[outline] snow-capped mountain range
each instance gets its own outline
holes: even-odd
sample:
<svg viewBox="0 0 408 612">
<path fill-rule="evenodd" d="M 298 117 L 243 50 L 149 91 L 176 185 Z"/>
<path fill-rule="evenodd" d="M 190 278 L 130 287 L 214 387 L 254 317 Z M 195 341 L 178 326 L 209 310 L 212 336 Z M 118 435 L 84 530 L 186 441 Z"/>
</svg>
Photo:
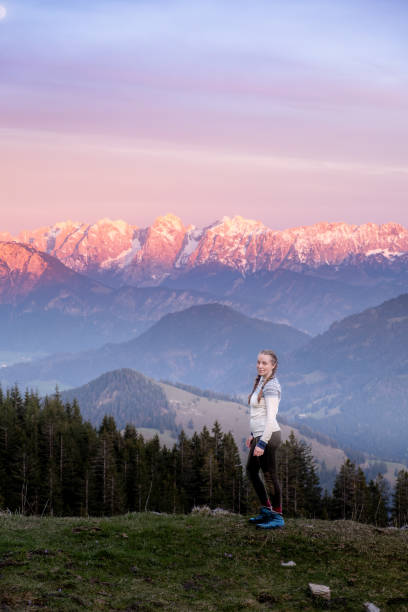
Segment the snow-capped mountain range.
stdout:
<svg viewBox="0 0 408 612">
<path fill-rule="evenodd" d="M 120 220 L 103 219 L 94 224 L 66 221 L 31 231 L 24 231 L 15 237 L 5 232 L 0 234 L 0 240 L 21 242 L 54 256 L 74 271 L 118 285 L 158 285 L 167 277 L 175 278 L 200 266 L 223 266 L 246 275 L 262 271 L 274 271 L 280 269 L 330 276 L 329 271 L 364 265 L 384 268 L 405 266 L 408 261 L 408 230 L 398 223 L 352 225 L 344 223 L 322 223 L 279 231 L 268 228 L 263 223 L 236 216 L 232 218 L 226 217 L 206 227 L 185 226 L 180 218 L 172 214 L 157 218 L 149 228 L 140 228 Z"/>
</svg>

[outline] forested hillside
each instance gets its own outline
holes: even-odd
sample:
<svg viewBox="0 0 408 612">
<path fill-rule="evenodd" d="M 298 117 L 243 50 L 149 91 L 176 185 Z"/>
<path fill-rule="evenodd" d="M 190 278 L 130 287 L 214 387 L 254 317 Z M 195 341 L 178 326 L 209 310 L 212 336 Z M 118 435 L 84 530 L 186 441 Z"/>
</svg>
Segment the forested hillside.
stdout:
<svg viewBox="0 0 408 612">
<path fill-rule="evenodd" d="M 161 386 L 136 371 L 124 368 L 105 373 L 96 379 L 78 388 L 62 392 L 61 396 L 63 400 L 71 403 L 76 399 L 80 405 L 83 418 L 96 425 L 101 423 L 105 415 L 113 416 L 118 427 L 125 427 L 128 422 L 137 427 L 154 428 L 161 431 L 166 430 L 177 431 L 175 420 L 175 410 L 171 407 Z"/>
</svg>

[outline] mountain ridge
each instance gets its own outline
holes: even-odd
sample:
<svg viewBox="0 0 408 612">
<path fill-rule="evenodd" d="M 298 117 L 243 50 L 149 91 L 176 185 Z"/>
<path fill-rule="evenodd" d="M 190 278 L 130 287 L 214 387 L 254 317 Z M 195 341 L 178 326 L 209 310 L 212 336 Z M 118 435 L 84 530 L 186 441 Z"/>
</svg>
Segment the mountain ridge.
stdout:
<svg viewBox="0 0 408 612">
<path fill-rule="evenodd" d="M 171 213 L 157 218 L 148 228 L 140 228 L 120 220 L 115 221 L 105 218 L 93 224 L 68 221 L 30 231 L 20 232 L 16 239 L 55 256 L 74 270 L 101 277 L 110 278 L 112 282 L 131 284 L 146 282 L 152 284 L 161 282 L 168 276 L 177 276 L 184 271 L 215 262 L 239 271 L 243 274 L 264 270 L 270 271 L 282 268 L 295 271 L 304 270 L 316 270 L 327 265 L 332 267 L 361 264 L 360 257 L 372 265 L 391 267 L 401 261 L 405 263 L 408 258 L 408 229 L 397 223 L 391 222 L 379 225 L 372 223 L 357 225 L 338 222 L 334 223 L 324 222 L 281 230 L 273 230 L 259 221 L 245 219 L 241 216 L 227 217 L 203 227 L 185 226 L 179 217 Z"/>
</svg>

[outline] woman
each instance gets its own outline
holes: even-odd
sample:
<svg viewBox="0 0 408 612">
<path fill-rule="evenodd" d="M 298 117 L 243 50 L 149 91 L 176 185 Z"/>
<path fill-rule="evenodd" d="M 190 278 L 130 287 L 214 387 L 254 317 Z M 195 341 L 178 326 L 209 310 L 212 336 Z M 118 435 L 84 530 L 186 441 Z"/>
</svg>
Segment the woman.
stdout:
<svg viewBox="0 0 408 612">
<path fill-rule="evenodd" d="M 277 477 L 276 462 L 276 451 L 281 441 L 281 433 L 279 425 L 276 419 L 281 395 L 281 388 L 278 380 L 275 376 L 278 364 L 278 359 L 274 352 L 269 350 L 263 350 L 258 354 L 257 367 L 257 376 L 251 393 L 248 398 L 250 410 L 251 435 L 246 441 L 246 446 L 250 449 L 247 464 L 247 474 L 261 503 L 260 514 L 250 519 L 250 523 L 254 524 L 263 529 L 281 527 L 285 524 L 282 515 L 280 482 Z M 272 492 L 270 498 L 259 473 L 262 469 L 267 489 Z"/>
</svg>

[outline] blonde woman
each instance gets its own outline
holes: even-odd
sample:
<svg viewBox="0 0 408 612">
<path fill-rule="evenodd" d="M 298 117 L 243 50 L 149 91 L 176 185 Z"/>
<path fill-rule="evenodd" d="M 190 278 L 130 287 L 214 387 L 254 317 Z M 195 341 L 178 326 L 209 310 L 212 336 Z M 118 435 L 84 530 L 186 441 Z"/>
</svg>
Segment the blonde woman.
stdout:
<svg viewBox="0 0 408 612">
<path fill-rule="evenodd" d="M 261 503 L 260 514 L 248 520 L 262 530 L 285 526 L 282 514 L 281 495 L 280 483 L 277 476 L 276 459 L 276 451 L 281 441 L 281 431 L 276 418 L 281 395 L 281 388 L 278 380 L 275 375 L 279 363 L 276 354 L 270 350 L 263 350 L 258 354 L 257 365 L 257 374 L 252 391 L 248 398 L 250 409 L 251 434 L 246 441 L 246 446 L 250 449 L 246 468 L 248 476 Z M 261 479 L 259 473 L 261 469 L 263 474 L 265 483 Z"/>
</svg>

